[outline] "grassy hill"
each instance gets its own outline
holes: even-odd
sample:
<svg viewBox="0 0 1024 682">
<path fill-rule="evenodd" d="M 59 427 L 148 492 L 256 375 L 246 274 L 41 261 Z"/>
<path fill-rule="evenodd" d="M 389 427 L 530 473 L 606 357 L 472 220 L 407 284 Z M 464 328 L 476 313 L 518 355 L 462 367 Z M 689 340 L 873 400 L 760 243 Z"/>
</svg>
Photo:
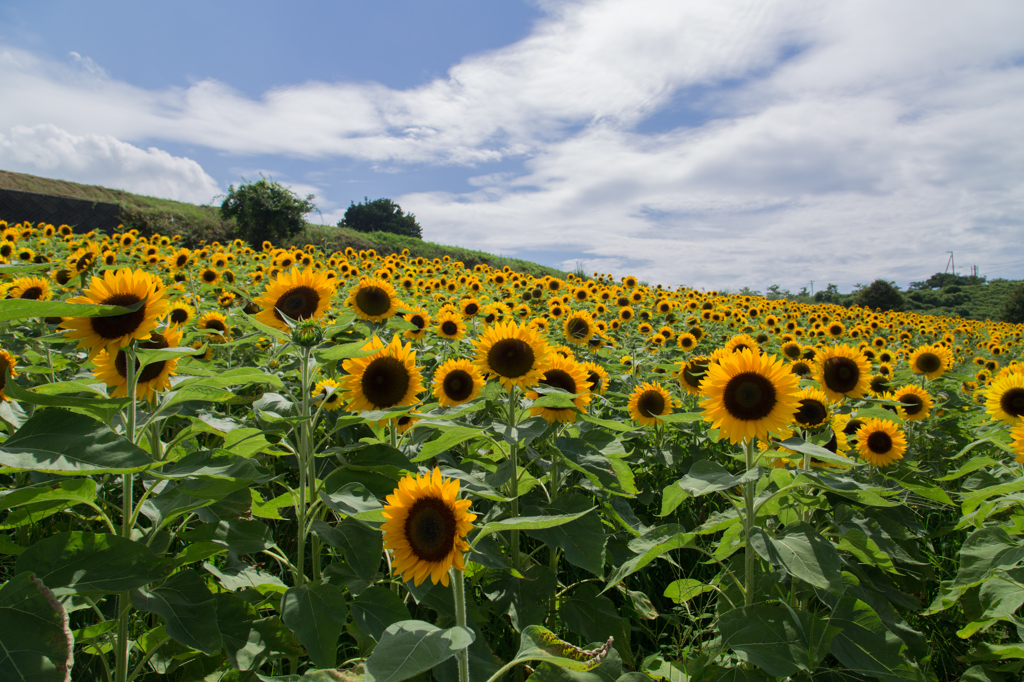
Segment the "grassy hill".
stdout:
<svg viewBox="0 0 1024 682">
<path fill-rule="evenodd" d="M 0 189 L 14 190 L 117 204 L 121 207 L 121 216 L 125 229 L 137 229 L 143 234 L 181 235 L 186 246 L 195 246 L 201 241 L 226 241 L 234 238 L 234 222 L 222 220 L 218 206 L 199 206 L 188 203 L 140 195 L 120 190 L 0 170 Z M 329 252 L 343 250 L 349 246 L 359 250 L 373 249 L 380 254 L 396 253 L 408 248 L 413 257 L 438 258 L 446 255 L 469 266 L 488 264 L 495 267 L 509 266 L 515 270 L 536 276 L 551 275 L 564 278 L 565 272 L 527 261 L 380 232 L 363 234 L 347 228 L 307 223 L 305 230 L 282 246 L 311 244 L 320 244 Z"/>
</svg>

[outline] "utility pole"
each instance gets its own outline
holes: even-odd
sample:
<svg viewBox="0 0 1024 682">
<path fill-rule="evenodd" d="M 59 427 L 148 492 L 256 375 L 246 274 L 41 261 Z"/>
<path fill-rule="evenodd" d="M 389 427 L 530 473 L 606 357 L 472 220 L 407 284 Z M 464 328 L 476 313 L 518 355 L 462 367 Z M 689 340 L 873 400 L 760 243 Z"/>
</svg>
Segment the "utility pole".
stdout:
<svg viewBox="0 0 1024 682">
<path fill-rule="evenodd" d="M 814 286 L 814 281 L 812 280 L 811 279 L 810 284 L 811 288 L 810 293 L 813 298 L 814 293 L 813 284 Z"/>
<path fill-rule="evenodd" d="M 948 259 L 946 268 L 945 272 L 948 273 L 952 265 L 952 271 L 954 276 L 956 275 L 955 270 L 954 251 L 946 251 L 950 254 L 950 258 Z"/>
</svg>

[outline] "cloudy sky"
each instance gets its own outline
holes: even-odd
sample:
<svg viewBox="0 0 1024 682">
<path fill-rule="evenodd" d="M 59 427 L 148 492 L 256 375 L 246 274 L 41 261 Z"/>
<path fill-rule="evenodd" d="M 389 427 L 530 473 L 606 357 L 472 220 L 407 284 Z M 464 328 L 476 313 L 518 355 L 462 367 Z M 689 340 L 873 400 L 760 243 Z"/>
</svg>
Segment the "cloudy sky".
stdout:
<svg viewBox="0 0 1024 682">
<path fill-rule="evenodd" d="M 421 221 L 426 239 L 525 258 L 557 267 L 637 275 L 654 283 L 723 289 L 838 285 L 842 291 L 882 276 L 902 286 L 944 269 L 953 250 L 958 273 L 976 264 L 982 276 L 1024 279 L 1024 1 L 944 0 L 772 0 L 418 0 L 265 2 L 2 0 L 0 15 L 0 168 L 200 203 L 212 202 L 232 184 L 268 175 L 303 194 L 313 193 L 325 223 L 335 224 L 351 201 L 388 196 Z"/>
</svg>

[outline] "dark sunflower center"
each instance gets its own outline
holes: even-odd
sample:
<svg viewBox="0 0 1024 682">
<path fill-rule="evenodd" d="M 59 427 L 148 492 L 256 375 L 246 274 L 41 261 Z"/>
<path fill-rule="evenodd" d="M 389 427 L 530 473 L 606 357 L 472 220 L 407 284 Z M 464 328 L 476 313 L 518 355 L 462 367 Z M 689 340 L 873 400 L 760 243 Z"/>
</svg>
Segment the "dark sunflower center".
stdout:
<svg viewBox="0 0 1024 682">
<path fill-rule="evenodd" d="M 602 387 L 601 385 L 602 383 L 600 375 L 596 372 L 590 372 L 587 379 L 591 384 L 591 390 L 596 392 L 600 391 Z"/>
<path fill-rule="evenodd" d="M 828 442 L 822 446 L 827 450 L 835 454 L 838 450 L 838 442 L 836 434 L 833 432 L 832 436 Z"/>
<path fill-rule="evenodd" d="M 862 420 L 856 419 L 851 419 L 844 428 L 844 433 L 848 436 L 853 436 L 863 424 Z"/>
<path fill-rule="evenodd" d="M 690 349 L 693 345 L 693 340 L 688 337 L 683 337 L 680 342 L 681 347 L 685 349 Z"/>
<path fill-rule="evenodd" d="M 282 313 L 294 320 L 304 320 L 315 314 L 321 297 L 316 290 L 306 286 L 299 286 L 287 291 L 279 298 L 274 307 L 275 316 L 282 320 Z"/>
<path fill-rule="evenodd" d="M 868 448 L 875 454 L 885 454 L 889 452 L 892 447 L 892 439 L 890 435 L 883 431 L 875 431 L 868 436 L 866 443 Z"/>
<path fill-rule="evenodd" d="M 122 315 L 90 318 L 90 323 L 94 332 L 103 339 L 116 339 L 132 333 L 140 326 L 146 316 L 146 306 L 144 305 L 136 311 Z M 130 306 L 138 303 L 141 299 L 133 293 L 120 293 L 109 297 L 100 302 L 103 305 Z"/>
<path fill-rule="evenodd" d="M 361 389 L 364 395 L 373 406 L 379 409 L 389 408 L 400 402 L 405 395 L 410 382 L 409 372 L 401 360 L 387 355 L 371 361 L 364 371 L 361 381 Z"/>
<path fill-rule="evenodd" d="M 1003 411 L 1011 416 L 1018 417 L 1024 416 L 1024 389 L 1020 388 L 1012 388 L 1003 394 L 1000 400 L 1000 406 Z"/>
<path fill-rule="evenodd" d="M 450 320 L 447 320 L 441 324 L 441 330 L 443 334 L 449 336 L 455 336 L 458 332 L 458 326 L 455 322 Z"/>
<path fill-rule="evenodd" d="M 661 393 L 655 390 L 648 390 L 640 395 L 637 404 L 637 409 L 640 414 L 646 418 L 650 418 L 661 415 L 665 410 L 665 398 Z"/>
<path fill-rule="evenodd" d="M 188 261 L 188 256 L 183 254 L 178 256 L 175 262 L 176 267 L 184 267 Z"/>
<path fill-rule="evenodd" d="M 805 376 L 810 374 L 811 370 L 810 366 L 806 362 L 800 361 L 794 363 L 791 367 L 791 371 L 798 376 Z"/>
<path fill-rule="evenodd" d="M 558 369 L 551 369 L 546 372 L 540 384 L 549 386 L 563 390 L 569 393 L 577 393 L 576 383 L 572 376 L 564 370 Z"/>
<path fill-rule="evenodd" d="M 916 361 L 916 367 L 923 373 L 928 374 L 939 370 L 942 366 L 942 361 L 940 357 L 934 353 L 928 352 L 920 354 Z"/>
<path fill-rule="evenodd" d="M 856 362 L 850 358 L 840 357 L 832 357 L 825 360 L 823 364 L 823 373 L 826 386 L 831 390 L 838 393 L 846 393 L 855 389 L 860 378 L 860 371 Z"/>
<path fill-rule="evenodd" d="M 734 418 L 744 421 L 754 421 L 762 419 L 769 415 L 777 403 L 775 387 L 769 379 L 756 372 L 743 372 L 730 379 L 723 392 L 723 399 L 727 412 Z"/>
<path fill-rule="evenodd" d="M 493 345 L 488 354 L 488 365 L 493 371 L 501 376 L 509 378 L 517 378 L 525 375 L 533 368 L 535 357 L 532 347 L 524 340 L 513 338 L 499 340 Z"/>
<path fill-rule="evenodd" d="M 203 328 L 210 330 L 215 330 L 221 332 L 225 332 L 227 329 L 226 325 L 221 321 L 217 319 L 211 319 L 204 323 Z"/>
<path fill-rule="evenodd" d="M 801 353 L 801 349 L 799 345 L 793 344 L 787 344 L 783 349 L 784 355 L 792 359 L 800 357 Z"/>
<path fill-rule="evenodd" d="M 22 293 L 20 297 L 22 299 L 38 300 L 38 298 L 42 295 L 43 291 L 41 287 L 36 286 L 25 289 Z"/>
<path fill-rule="evenodd" d="M 62 286 L 66 285 L 71 279 L 72 274 L 69 270 L 61 269 L 57 273 L 55 278 L 58 284 Z"/>
<path fill-rule="evenodd" d="M 454 512 L 440 498 L 426 497 L 416 501 L 409 510 L 404 525 L 404 532 L 411 550 L 418 560 L 428 562 L 440 562 L 445 560 L 455 547 L 457 524 Z"/>
<path fill-rule="evenodd" d="M 460 369 L 456 369 L 449 372 L 445 377 L 442 383 L 443 390 L 446 396 L 451 400 L 456 402 L 466 400 L 471 394 L 474 386 L 472 376 L 464 370 Z"/>
<path fill-rule="evenodd" d="M 568 321 L 566 328 L 567 337 L 568 336 L 575 339 L 582 339 L 588 336 L 590 332 L 590 327 L 586 320 L 579 318 L 575 318 Z"/>
<path fill-rule="evenodd" d="M 682 375 L 685 382 L 690 386 L 696 388 L 700 388 L 704 379 L 708 366 L 706 363 L 691 363 L 684 368 Z"/>
<path fill-rule="evenodd" d="M 146 365 L 139 374 L 137 381 L 140 385 L 158 377 L 166 366 L 166 361 L 159 361 Z M 161 333 L 153 333 L 151 340 L 139 344 L 139 348 L 143 349 L 152 350 L 168 348 L 169 344 Z M 127 380 L 127 355 L 124 350 L 119 350 L 115 359 L 115 367 L 119 375 Z M 136 373 L 139 369 L 140 362 L 136 359 Z"/>
<path fill-rule="evenodd" d="M 207 283 L 211 283 L 216 281 L 218 276 L 217 273 L 211 270 L 205 270 L 201 276 L 202 280 Z"/>
<path fill-rule="evenodd" d="M 426 326 L 426 322 L 423 316 L 417 314 L 410 317 L 409 322 L 421 330 Z"/>
<path fill-rule="evenodd" d="M 921 412 L 924 407 L 924 402 L 921 397 L 914 394 L 907 394 L 900 397 L 899 400 L 902 403 L 904 411 L 908 416 L 913 416 Z"/>
<path fill-rule="evenodd" d="M 184 309 L 180 308 L 176 308 L 171 311 L 169 318 L 173 324 L 182 324 L 188 320 L 188 312 Z"/>
<path fill-rule="evenodd" d="M 472 316 L 476 314 L 479 310 L 479 306 L 475 303 L 470 303 L 465 306 L 464 310 L 467 315 Z"/>
<path fill-rule="evenodd" d="M 795 421 L 802 425 L 810 427 L 817 426 L 823 423 L 828 418 L 828 412 L 825 406 L 817 400 L 810 398 L 800 400 L 798 409 L 794 417 Z"/>
<path fill-rule="evenodd" d="M 355 299 L 356 304 L 363 313 L 369 316 L 379 316 L 384 314 L 391 308 L 391 298 L 387 291 L 377 286 L 369 286 L 360 289 L 356 294 Z"/>
<path fill-rule="evenodd" d="M 829 327 L 829 331 L 830 335 L 837 336 L 841 335 L 844 331 L 842 327 L 838 325 L 833 325 Z"/>
<path fill-rule="evenodd" d="M 891 387 L 885 375 L 880 374 L 873 377 L 871 381 L 871 388 L 874 393 L 881 393 L 886 391 Z"/>
</svg>

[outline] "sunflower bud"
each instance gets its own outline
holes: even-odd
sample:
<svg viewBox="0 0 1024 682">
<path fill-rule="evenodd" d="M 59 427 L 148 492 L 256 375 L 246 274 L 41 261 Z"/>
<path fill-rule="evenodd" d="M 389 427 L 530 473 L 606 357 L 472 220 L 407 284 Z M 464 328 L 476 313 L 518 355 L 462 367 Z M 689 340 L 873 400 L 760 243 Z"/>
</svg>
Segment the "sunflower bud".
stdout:
<svg viewBox="0 0 1024 682">
<path fill-rule="evenodd" d="M 317 321 L 309 320 L 304 320 L 296 324 L 292 331 L 291 339 L 297 346 L 311 348 L 318 346 L 323 342 L 324 333 L 322 328 Z"/>
</svg>

